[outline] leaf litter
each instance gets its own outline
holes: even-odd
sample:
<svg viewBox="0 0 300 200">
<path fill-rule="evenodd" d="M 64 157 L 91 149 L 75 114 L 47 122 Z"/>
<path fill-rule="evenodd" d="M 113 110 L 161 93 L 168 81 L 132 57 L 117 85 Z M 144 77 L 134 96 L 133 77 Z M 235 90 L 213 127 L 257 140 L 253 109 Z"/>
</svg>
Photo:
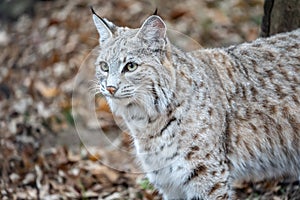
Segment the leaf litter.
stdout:
<svg viewBox="0 0 300 200">
<path fill-rule="evenodd" d="M 1 171 L 0 186 L 0 199 L 141 199 L 154 200 L 162 198 L 153 188 L 143 174 L 137 173 L 130 173 L 113 169 L 98 160 L 105 159 L 118 165 L 126 166 L 127 171 L 134 170 L 134 165 L 127 165 L 121 162 L 123 155 L 117 151 L 111 151 L 95 144 L 94 153 L 88 152 L 82 144 L 75 132 L 72 111 L 72 98 L 73 84 L 82 62 L 92 49 L 97 46 L 98 36 L 94 26 L 91 21 L 90 4 L 104 16 L 120 26 L 138 27 L 142 21 L 157 8 L 159 13 L 166 21 L 169 27 L 191 37 L 205 47 L 225 46 L 252 40 L 258 37 L 260 20 L 262 16 L 263 0 L 244 1 L 240 0 L 231 0 L 227 1 L 213 0 L 198 1 L 194 0 L 182 1 L 177 0 L 159 1 L 115 0 L 109 1 L 99 0 L 92 0 L 88 2 L 77 0 L 69 1 L 58 0 L 54 1 L 32 1 L 33 14 L 24 13 L 15 21 L 1 19 L 0 28 L 0 150 L 0 167 Z M 300 181 L 279 179 L 250 183 L 245 182 L 234 184 L 240 199 L 300 199 Z M 121 132 L 116 129 L 117 124 L 102 96 L 95 99 L 97 117 L 102 120 L 100 126 L 114 137 Z M 121 139 L 114 141 L 126 149 L 131 149 L 132 141 L 128 135 L 122 133 Z M 89 130 L 97 130 L 97 125 L 92 121 L 88 124 Z M 80 103 L 81 99 L 74 98 L 73 102 Z M 84 116 L 89 119 L 89 112 Z"/>
</svg>

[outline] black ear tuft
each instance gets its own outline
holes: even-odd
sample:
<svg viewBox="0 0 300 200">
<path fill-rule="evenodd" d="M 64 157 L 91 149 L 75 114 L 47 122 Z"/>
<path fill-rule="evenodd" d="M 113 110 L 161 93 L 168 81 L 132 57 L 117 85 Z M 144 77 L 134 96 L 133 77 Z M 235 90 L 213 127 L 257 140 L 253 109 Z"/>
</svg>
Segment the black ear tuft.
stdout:
<svg viewBox="0 0 300 200">
<path fill-rule="evenodd" d="M 106 26 L 110 28 L 109 24 L 106 24 L 108 23 L 104 20 L 103 19 L 103 18 L 98 15 L 94 10 L 92 6 L 90 6 L 90 8 L 93 14 L 99 18 Z"/>
<path fill-rule="evenodd" d="M 152 15 L 158 15 L 158 9 L 156 7 L 156 9 Z"/>
<path fill-rule="evenodd" d="M 92 6 L 90 6 L 90 8 L 93 14 L 97 16 L 97 17 L 103 21 L 102 17 L 99 16 L 94 10 Z"/>
<path fill-rule="evenodd" d="M 90 8 L 93 14 L 97 15 L 94 10 L 92 6 L 90 6 Z"/>
</svg>

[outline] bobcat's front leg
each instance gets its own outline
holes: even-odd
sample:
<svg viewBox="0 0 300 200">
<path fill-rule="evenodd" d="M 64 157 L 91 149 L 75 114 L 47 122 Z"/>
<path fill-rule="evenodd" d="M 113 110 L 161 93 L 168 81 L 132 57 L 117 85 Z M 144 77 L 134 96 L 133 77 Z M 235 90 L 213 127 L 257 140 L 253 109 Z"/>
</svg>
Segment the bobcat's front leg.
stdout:
<svg viewBox="0 0 300 200">
<path fill-rule="evenodd" d="M 210 185 L 206 185 L 206 183 L 204 182 L 198 182 L 196 179 L 194 184 L 192 184 L 191 189 L 187 189 L 187 200 L 229 200 L 233 199 L 233 193 L 230 188 L 229 183 L 221 181 L 222 182 L 214 182 L 212 186 Z"/>
<path fill-rule="evenodd" d="M 228 163 L 225 157 L 221 158 L 220 157 L 215 157 L 215 155 L 211 155 L 212 158 L 209 159 L 205 162 L 201 162 L 197 164 L 193 163 L 195 167 L 186 178 L 182 186 L 185 186 L 186 196 L 188 200 L 194 199 L 209 200 L 219 200 L 234 199 L 233 194 L 234 193 L 230 186 L 232 181 L 230 177 L 230 173 Z"/>
</svg>

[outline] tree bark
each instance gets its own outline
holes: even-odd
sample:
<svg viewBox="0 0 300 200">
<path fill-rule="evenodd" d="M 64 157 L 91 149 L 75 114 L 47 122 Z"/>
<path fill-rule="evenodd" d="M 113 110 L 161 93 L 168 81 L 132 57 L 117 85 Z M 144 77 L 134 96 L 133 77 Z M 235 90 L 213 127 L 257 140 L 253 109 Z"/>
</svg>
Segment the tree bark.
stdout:
<svg viewBox="0 0 300 200">
<path fill-rule="evenodd" d="M 291 31 L 300 27 L 300 0 L 265 0 L 264 9 L 264 14 L 261 27 L 261 36 L 263 37 L 267 37 L 274 34 L 282 32 L 286 32 Z"/>
</svg>

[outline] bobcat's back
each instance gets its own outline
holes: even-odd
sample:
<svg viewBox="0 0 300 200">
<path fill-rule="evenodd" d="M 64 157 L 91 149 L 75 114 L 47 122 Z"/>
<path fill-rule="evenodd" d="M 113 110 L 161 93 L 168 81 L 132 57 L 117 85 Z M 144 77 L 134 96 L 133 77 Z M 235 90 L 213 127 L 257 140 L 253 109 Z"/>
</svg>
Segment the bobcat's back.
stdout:
<svg viewBox="0 0 300 200">
<path fill-rule="evenodd" d="M 281 176 L 298 176 L 300 173 L 300 44 L 300 29 L 288 33 L 279 34 L 270 38 L 266 38 L 259 39 L 251 43 L 247 43 L 220 50 L 209 50 L 205 53 L 200 51 L 195 55 L 208 65 L 215 68 L 220 80 L 220 85 L 225 92 L 226 99 L 228 106 L 226 120 L 227 121 L 226 134 L 227 153 L 232 165 L 232 175 L 237 178 L 254 179 L 270 178 Z"/>
</svg>

